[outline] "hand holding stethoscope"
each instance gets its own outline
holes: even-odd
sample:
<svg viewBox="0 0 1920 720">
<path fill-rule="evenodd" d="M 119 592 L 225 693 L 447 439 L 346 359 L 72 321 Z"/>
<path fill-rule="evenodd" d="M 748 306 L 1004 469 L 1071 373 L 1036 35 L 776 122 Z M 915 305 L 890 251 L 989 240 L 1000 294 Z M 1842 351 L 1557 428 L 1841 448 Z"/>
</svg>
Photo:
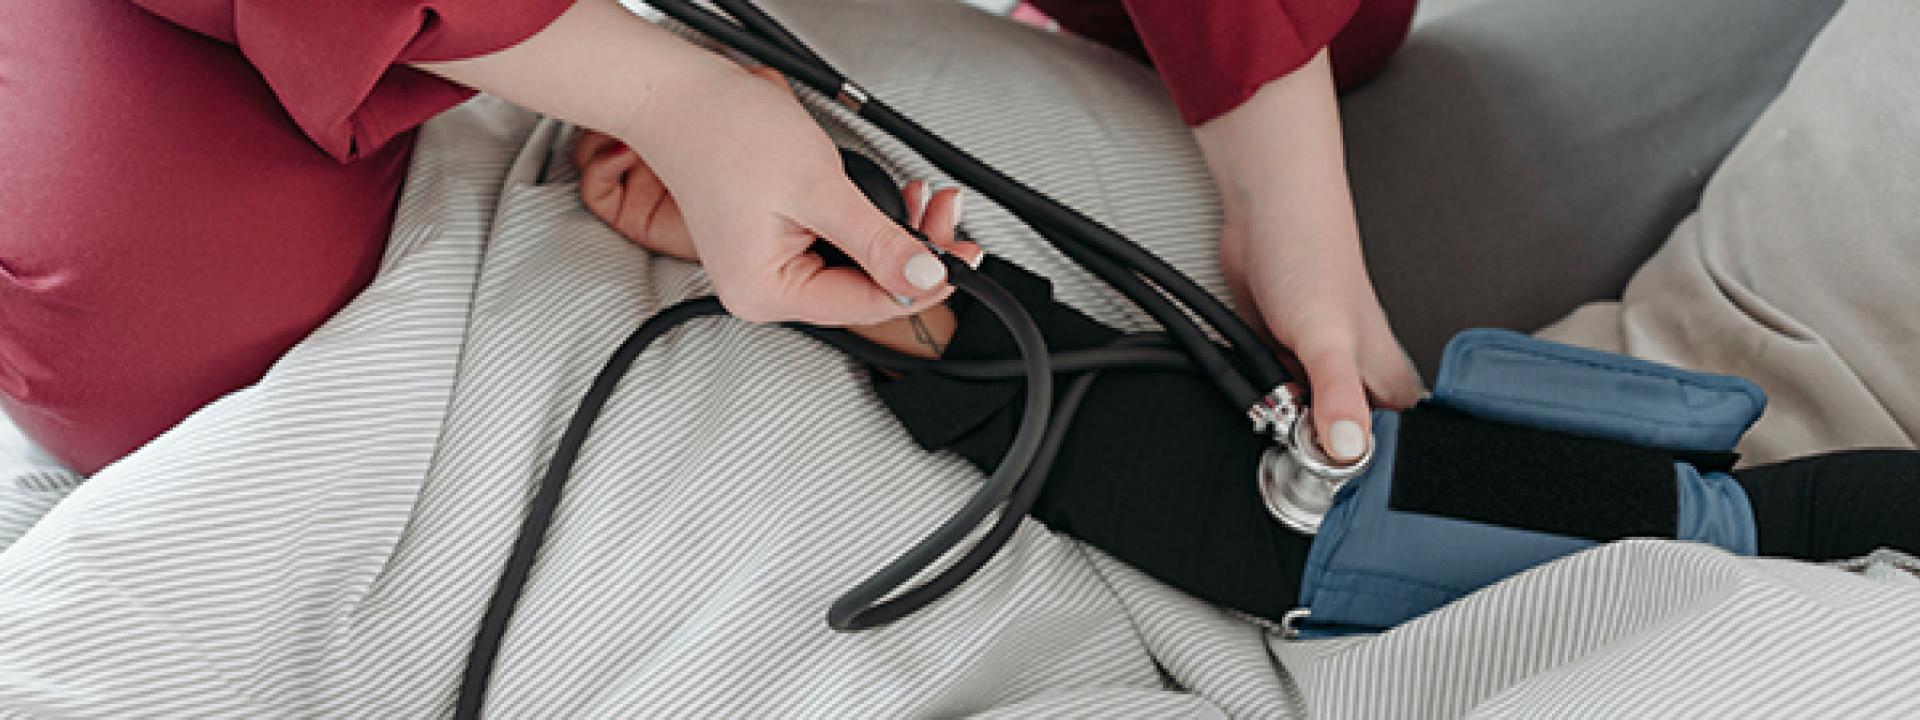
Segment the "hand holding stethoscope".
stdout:
<svg viewBox="0 0 1920 720">
<path fill-rule="evenodd" d="M 925 309 L 950 295 L 946 269 L 934 254 L 872 205 L 845 175 L 838 150 L 782 83 L 760 78 L 720 56 L 679 39 L 612 2 L 580 2 L 538 33 L 510 49 L 477 58 L 419 65 L 422 69 L 605 133 L 632 147 L 671 192 L 674 211 L 729 313 L 754 322 L 797 321 L 836 326 L 875 323 Z M 823 238 L 860 267 L 831 267 L 810 247 Z"/>
<path fill-rule="evenodd" d="M 581 174 L 579 193 L 583 203 L 594 215 L 638 245 L 650 251 L 693 262 L 702 262 L 702 255 L 677 199 L 646 159 L 612 135 L 583 129 L 568 153 Z M 911 183 L 904 189 L 910 224 L 922 230 L 933 244 L 977 266 L 984 250 L 975 244 L 957 240 L 955 226 L 959 218 L 961 189 L 951 188 L 929 193 L 924 183 Z M 746 71 L 792 98 L 792 90 L 780 74 L 764 66 L 755 66 Z M 921 309 L 950 294 L 950 290 L 934 292 L 913 308 Z M 829 268 L 828 272 L 851 272 L 851 269 Z M 845 175 L 836 165 L 835 171 L 843 181 Z M 792 260 L 811 264 L 810 258 Z M 918 250 L 918 240 L 910 240 Z"/>
</svg>

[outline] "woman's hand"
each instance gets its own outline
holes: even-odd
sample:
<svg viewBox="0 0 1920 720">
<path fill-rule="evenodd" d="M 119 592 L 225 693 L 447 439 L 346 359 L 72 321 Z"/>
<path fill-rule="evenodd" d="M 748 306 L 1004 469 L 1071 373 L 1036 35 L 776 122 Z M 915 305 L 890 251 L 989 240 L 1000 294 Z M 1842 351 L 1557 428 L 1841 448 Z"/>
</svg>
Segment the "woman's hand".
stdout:
<svg viewBox="0 0 1920 720">
<path fill-rule="evenodd" d="M 951 293 L 940 261 L 870 203 L 844 174 L 836 148 L 781 83 L 769 83 L 712 53 L 693 46 L 640 19 L 611 0 L 581 0 L 546 28 L 514 47 L 478 58 L 421 65 L 424 69 L 528 107 L 614 136 L 637 153 L 675 201 L 672 207 L 723 302 L 734 315 L 753 321 L 799 320 L 827 325 L 870 324 L 925 309 Z M 864 269 L 830 268 L 807 248 L 819 237 L 835 244 Z"/>
<path fill-rule="evenodd" d="M 609 134 L 583 129 L 569 153 L 581 176 L 579 189 L 583 204 L 596 216 L 630 240 L 651 251 L 691 261 L 701 261 L 703 253 L 690 230 L 676 197 L 641 155 Z M 902 189 L 910 224 L 924 231 L 932 243 L 977 265 L 982 252 L 978 245 L 956 241 L 955 231 L 960 207 L 959 189 L 947 189 L 931 194 L 925 184 L 915 180 Z M 861 328 L 867 336 L 907 352 L 925 352 L 930 349 L 907 344 L 918 339 L 903 318 Z M 941 306 L 929 306 L 920 314 L 937 335 L 944 325 L 946 331 L 937 338 L 940 345 L 951 332 L 951 315 Z M 764 67 L 750 71 L 772 87 L 784 91 L 787 87 L 780 75 Z"/>
<path fill-rule="evenodd" d="M 1370 435 L 1369 405 L 1403 409 L 1420 399 L 1421 383 L 1387 323 L 1365 269 L 1346 179 L 1331 73 L 1324 52 L 1292 75 L 1271 81 L 1242 105 L 1194 130 L 1221 193 L 1224 212 L 1220 258 L 1238 304 L 1257 315 L 1276 340 L 1291 350 L 1304 366 L 1312 398 L 1314 428 L 1324 450 L 1338 460 L 1353 460 L 1365 453 Z"/>
<path fill-rule="evenodd" d="M 664 184 L 708 274 L 731 313 L 749 320 L 800 320 L 818 324 L 866 325 L 935 305 L 950 293 L 940 261 L 872 204 L 845 176 L 838 150 L 793 97 L 783 78 L 767 70 L 754 74 L 731 66 L 717 77 L 697 83 L 699 90 L 678 95 L 671 122 L 641 124 L 622 133 Z M 862 269 L 828 266 L 808 248 L 823 237 L 858 262 Z M 898 298 L 915 300 L 905 308 Z"/>
</svg>

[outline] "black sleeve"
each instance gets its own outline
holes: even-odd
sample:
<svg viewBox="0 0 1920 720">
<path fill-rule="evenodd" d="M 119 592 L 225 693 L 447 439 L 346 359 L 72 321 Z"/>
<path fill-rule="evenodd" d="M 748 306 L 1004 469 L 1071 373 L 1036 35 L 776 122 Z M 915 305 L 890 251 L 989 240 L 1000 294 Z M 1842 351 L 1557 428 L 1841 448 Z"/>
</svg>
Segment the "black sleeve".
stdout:
<svg viewBox="0 0 1920 720">
<path fill-rule="evenodd" d="M 1910 450 L 1864 450 L 1837 452 L 1735 471 L 1734 475 L 1745 490 L 1755 513 L 1760 555 L 1822 561 L 1857 557 L 1884 546 L 1911 553 L 1920 553 L 1920 454 Z"/>
<path fill-rule="evenodd" d="M 1054 530 L 1081 539 L 1167 583 L 1208 601 L 1275 620 L 1294 607 L 1310 539 L 1289 533 L 1266 514 L 1254 477 L 1267 440 L 1252 432 L 1243 412 L 1226 402 L 1210 382 L 1183 371 L 1104 371 L 1080 406 L 1032 515 Z M 1023 381 L 974 382 L 918 373 L 876 383 L 877 393 L 921 445 L 931 451 L 952 451 L 989 473 L 1010 444 L 1019 419 Z M 1053 351 L 1102 345 L 1120 334 L 1052 300 L 1050 283 L 1013 265 L 990 258 L 981 270 L 1010 290 L 1034 316 Z M 958 324 L 945 356 L 956 360 L 1017 357 L 1011 337 L 987 310 L 957 295 L 953 305 Z"/>
</svg>

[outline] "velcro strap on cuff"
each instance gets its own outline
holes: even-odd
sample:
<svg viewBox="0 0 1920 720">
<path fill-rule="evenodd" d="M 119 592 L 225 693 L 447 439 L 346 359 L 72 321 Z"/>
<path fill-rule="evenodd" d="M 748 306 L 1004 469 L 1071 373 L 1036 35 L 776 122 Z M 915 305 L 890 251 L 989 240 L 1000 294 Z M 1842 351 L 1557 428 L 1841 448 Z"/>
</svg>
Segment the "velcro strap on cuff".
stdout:
<svg viewBox="0 0 1920 720">
<path fill-rule="evenodd" d="M 1679 513 L 1674 453 L 1664 450 L 1481 419 L 1428 403 L 1403 413 L 1389 507 L 1394 509 L 1605 542 L 1628 537 L 1674 537 Z"/>
</svg>

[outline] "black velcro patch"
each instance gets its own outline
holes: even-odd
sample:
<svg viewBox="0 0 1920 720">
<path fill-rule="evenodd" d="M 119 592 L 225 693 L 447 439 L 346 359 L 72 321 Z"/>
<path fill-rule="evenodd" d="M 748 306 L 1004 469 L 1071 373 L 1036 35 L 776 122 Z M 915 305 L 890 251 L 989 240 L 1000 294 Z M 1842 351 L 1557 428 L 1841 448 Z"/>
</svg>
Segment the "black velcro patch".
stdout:
<svg viewBox="0 0 1920 720">
<path fill-rule="evenodd" d="M 1672 537 L 1676 530 L 1678 506 L 1673 453 L 1664 450 L 1479 419 L 1448 409 L 1424 404 L 1402 414 L 1395 456 L 1390 507 L 1395 510 L 1435 515 L 1604 542 L 1629 537 Z"/>
</svg>

